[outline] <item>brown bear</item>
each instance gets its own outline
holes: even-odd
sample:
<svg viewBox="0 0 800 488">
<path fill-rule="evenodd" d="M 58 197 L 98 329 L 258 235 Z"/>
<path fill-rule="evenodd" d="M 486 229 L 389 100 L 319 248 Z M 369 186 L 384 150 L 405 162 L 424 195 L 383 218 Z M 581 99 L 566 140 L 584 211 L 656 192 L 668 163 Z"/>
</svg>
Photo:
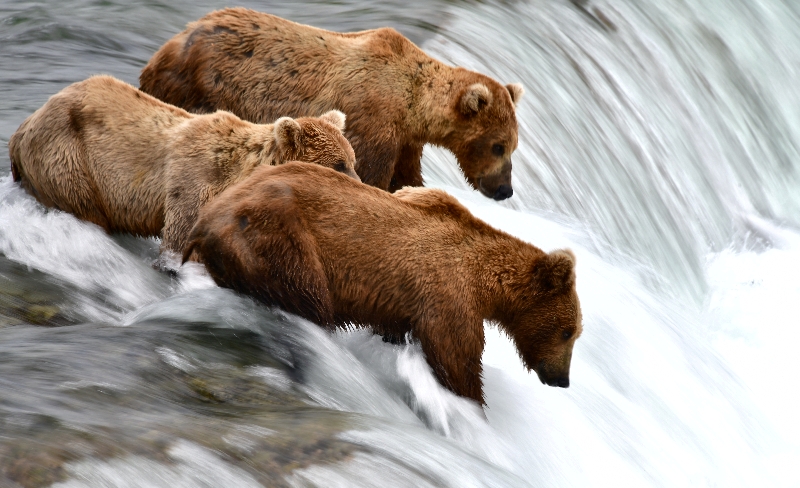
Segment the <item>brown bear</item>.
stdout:
<svg viewBox="0 0 800 488">
<path fill-rule="evenodd" d="M 337 108 L 348 115 L 347 137 L 356 152 L 356 170 L 364 183 L 392 192 L 405 186 L 422 186 L 421 155 L 426 142 L 447 148 L 454 153 L 469 183 L 488 197 L 500 200 L 511 197 L 511 156 L 519 141 L 515 107 L 525 91 L 520 84 L 503 85 L 483 74 L 447 65 L 432 58 L 397 31 L 387 28 L 348 33 L 327 31 L 243 8 L 230 8 L 210 13 L 192 24 L 161 47 L 140 74 L 141 89 L 162 100 L 200 114 L 222 108 L 253 122 L 268 122 L 279 116 L 300 116 Z"/>
<path fill-rule="evenodd" d="M 202 205 L 229 185 L 247 176 L 259 165 L 271 165 L 297 160 L 324 165 L 358 178 L 354 168 L 355 158 L 352 148 L 343 135 L 344 114 L 333 110 L 318 118 L 279 118 L 274 125 L 252 124 L 224 111 L 206 115 L 195 115 L 160 101 L 113 77 L 95 76 L 69 86 L 50 98 L 42 107 L 24 121 L 9 141 L 13 177 L 30 193 L 47 206 L 70 212 L 111 232 L 128 232 L 143 236 L 163 235 L 162 248 L 180 252 Z"/>
<path fill-rule="evenodd" d="M 202 262 L 218 285 L 234 289 L 328 327 L 352 324 L 369 327 L 381 334 L 400 338 L 409 331 L 419 343 L 439 381 L 457 394 L 483 404 L 481 359 L 484 346 L 483 319 L 495 321 L 513 340 L 526 367 L 535 370 L 542 383 L 567 388 L 573 344 L 582 331 L 580 307 L 575 285 L 574 256 L 568 249 L 548 253 L 492 227 L 478 219 L 446 192 L 433 189 L 407 188 L 391 194 L 363 184 L 323 167 L 291 162 L 281 166 L 258 168 L 251 178 L 232 186 L 203 208 L 183 255 Z"/>
</svg>

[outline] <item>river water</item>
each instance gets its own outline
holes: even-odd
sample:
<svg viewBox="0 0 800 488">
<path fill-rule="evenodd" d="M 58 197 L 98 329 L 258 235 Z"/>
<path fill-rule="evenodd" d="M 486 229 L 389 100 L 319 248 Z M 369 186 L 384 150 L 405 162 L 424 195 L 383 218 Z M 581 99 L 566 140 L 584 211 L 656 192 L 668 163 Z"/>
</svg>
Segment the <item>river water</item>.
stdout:
<svg viewBox="0 0 800 488">
<path fill-rule="evenodd" d="M 800 356 L 796 352 L 800 333 L 800 97 L 795 81 L 800 70 L 800 5 L 792 0 L 540 0 L 469 2 L 367 1 L 240 3 L 302 22 L 342 31 L 392 25 L 440 59 L 525 85 L 527 93 L 519 107 L 520 145 L 514 157 L 514 198 L 497 204 L 469 190 L 448 152 L 426 147 L 423 164 L 427 184 L 448 189 L 481 218 L 544 249 L 571 247 L 578 257 L 578 287 L 584 314 L 584 333 L 575 346 L 569 390 L 546 387 L 523 369 L 510 342 L 488 323 L 485 361 L 486 420 L 476 406 L 447 392 L 435 382 L 418 347 L 389 345 L 364 330 L 326 334 L 314 325 L 216 287 L 199 266 L 184 266 L 176 278 L 160 274 L 149 266 L 158 254 L 158 241 L 113 235 L 59 212 L 46 211 L 10 181 L 7 151 L 0 151 L 0 487 L 437 486 L 797 486 L 800 482 Z M 62 87 L 96 73 L 108 73 L 136 85 L 140 69 L 159 46 L 187 23 L 224 4 L 209 0 L 193 2 L 63 0 L 51 3 L 7 0 L 0 5 L 0 146 L 25 118 Z"/>
</svg>

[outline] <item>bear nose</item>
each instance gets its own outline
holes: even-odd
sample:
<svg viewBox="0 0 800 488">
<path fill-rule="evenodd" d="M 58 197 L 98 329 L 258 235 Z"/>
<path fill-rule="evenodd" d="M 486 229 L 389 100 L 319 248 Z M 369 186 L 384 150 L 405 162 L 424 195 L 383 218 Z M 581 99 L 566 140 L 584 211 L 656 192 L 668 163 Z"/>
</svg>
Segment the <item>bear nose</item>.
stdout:
<svg viewBox="0 0 800 488">
<path fill-rule="evenodd" d="M 493 195 L 493 199 L 498 201 L 506 199 L 513 195 L 513 188 L 509 185 L 504 184 L 499 186 L 498 187 Z"/>
<path fill-rule="evenodd" d="M 557 385 L 558 387 L 567 388 L 569 387 L 569 378 L 567 377 L 563 377 L 559 379 L 558 378 Z"/>
</svg>

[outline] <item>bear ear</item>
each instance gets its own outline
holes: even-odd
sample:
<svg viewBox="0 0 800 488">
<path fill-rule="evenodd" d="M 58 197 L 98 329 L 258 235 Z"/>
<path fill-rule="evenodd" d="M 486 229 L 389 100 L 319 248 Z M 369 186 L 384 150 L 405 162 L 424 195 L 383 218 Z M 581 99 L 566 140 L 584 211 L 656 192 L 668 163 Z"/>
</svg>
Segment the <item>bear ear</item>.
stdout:
<svg viewBox="0 0 800 488">
<path fill-rule="evenodd" d="M 274 129 L 275 139 L 278 147 L 283 150 L 297 151 L 301 148 L 302 140 L 302 129 L 299 123 L 295 120 L 289 117 L 281 117 L 275 122 Z"/>
<path fill-rule="evenodd" d="M 336 110 L 332 110 L 327 112 L 319 117 L 320 119 L 325 121 L 336 127 L 341 131 L 344 131 L 345 127 L 346 116 L 343 112 Z"/>
<path fill-rule="evenodd" d="M 525 92 L 523 85 L 519 83 L 513 83 L 511 84 L 507 84 L 506 87 L 509 92 L 511 96 L 512 102 L 516 107 L 523 96 Z"/>
<path fill-rule="evenodd" d="M 477 113 L 483 109 L 486 105 L 490 104 L 492 100 L 492 96 L 487 86 L 481 83 L 477 83 L 468 87 L 460 99 L 460 106 L 461 112 L 465 115 L 472 115 Z"/>
<path fill-rule="evenodd" d="M 567 249 L 563 249 L 554 251 L 539 258 L 535 263 L 533 267 L 533 274 L 534 284 L 541 290 L 547 292 L 562 292 L 574 285 L 575 276 L 574 272 L 575 256 L 571 250 Z"/>
</svg>

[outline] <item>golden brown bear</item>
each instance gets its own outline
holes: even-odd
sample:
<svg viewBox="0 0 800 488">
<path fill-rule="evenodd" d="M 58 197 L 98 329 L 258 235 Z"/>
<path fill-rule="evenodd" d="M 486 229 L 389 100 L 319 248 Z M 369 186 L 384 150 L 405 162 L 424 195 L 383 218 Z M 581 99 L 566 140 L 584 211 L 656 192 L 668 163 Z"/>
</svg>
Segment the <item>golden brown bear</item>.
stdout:
<svg viewBox="0 0 800 488">
<path fill-rule="evenodd" d="M 456 393 L 483 404 L 481 358 L 484 346 L 483 319 L 496 321 L 513 340 L 525 365 L 549 385 L 568 387 L 572 347 L 582 330 L 580 306 L 575 286 L 574 255 L 568 249 L 548 253 L 496 229 L 478 219 L 452 197 L 438 189 L 408 188 L 389 194 L 322 167 L 293 162 L 281 166 L 258 168 L 251 178 L 229 188 L 202 209 L 184 253 L 184 261 L 190 256 L 202 262 L 217 283 L 327 326 L 351 324 L 369 326 L 379 333 L 398 338 L 411 331 L 441 383 Z"/>
<path fill-rule="evenodd" d="M 111 232 L 128 232 L 143 236 L 155 236 L 163 233 L 163 248 L 180 252 L 202 205 L 229 185 L 247 176 L 259 165 L 280 164 L 289 160 L 299 160 L 324 165 L 358 178 L 354 170 L 355 157 L 352 148 L 342 134 L 344 115 L 333 110 L 318 118 L 281 118 L 273 125 L 260 125 L 243 121 L 231 113 L 222 111 L 206 115 L 195 115 L 160 101 L 113 77 L 96 76 L 69 86 L 50 98 L 46 104 L 25 120 L 9 141 L 13 177 L 30 193 L 47 206 L 70 212 Z"/>
<path fill-rule="evenodd" d="M 521 84 L 502 85 L 487 76 L 461 68 L 450 67 L 430 57 L 397 31 L 387 28 L 345 34 L 323 30 L 243 8 L 232 8 L 209 13 L 163 45 L 140 74 L 141 89 L 167 102 L 199 113 L 222 109 L 254 122 L 267 122 L 284 115 L 301 116 L 338 108 L 349 116 L 345 134 L 355 150 L 358 172 L 363 182 L 391 192 L 405 186 L 423 186 L 420 157 L 425 143 L 443 146 L 454 153 L 469 183 L 488 197 L 500 200 L 511 197 L 511 156 L 519 141 L 515 107 L 524 93 Z"/>
</svg>

